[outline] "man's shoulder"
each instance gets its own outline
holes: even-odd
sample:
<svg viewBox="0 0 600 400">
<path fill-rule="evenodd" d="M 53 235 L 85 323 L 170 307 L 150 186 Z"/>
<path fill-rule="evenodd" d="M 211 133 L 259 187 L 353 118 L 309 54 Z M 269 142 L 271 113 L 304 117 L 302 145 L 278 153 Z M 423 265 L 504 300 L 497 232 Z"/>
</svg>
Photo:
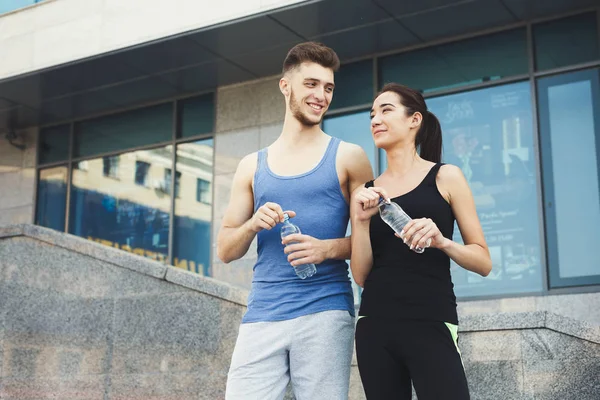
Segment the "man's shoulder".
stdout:
<svg viewBox="0 0 600 400">
<path fill-rule="evenodd" d="M 342 157 L 351 159 L 354 157 L 366 157 L 366 154 L 363 148 L 356 144 L 340 140 L 339 148 L 339 152 Z"/>
<path fill-rule="evenodd" d="M 236 174 L 240 175 L 247 176 L 253 176 L 257 167 L 258 161 L 258 152 L 254 152 L 245 156 L 239 161 Z"/>
</svg>

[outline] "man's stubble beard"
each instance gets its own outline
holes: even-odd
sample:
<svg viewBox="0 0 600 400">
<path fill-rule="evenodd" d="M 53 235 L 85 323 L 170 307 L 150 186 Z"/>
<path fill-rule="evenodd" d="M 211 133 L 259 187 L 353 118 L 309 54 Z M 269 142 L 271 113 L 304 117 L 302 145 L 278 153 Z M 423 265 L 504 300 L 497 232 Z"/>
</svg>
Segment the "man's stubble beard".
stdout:
<svg viewBox="0 0 600 400">
<path fill-rule="evenodd" d="M 292 90 L 290 92 L 290 110 L 295 118 L 303 125 L 307 127 L 312 127 L 321 123 L 323 117 L 319 118 L 316 122 L 307 117 L 301 110 L 300 105 L 295 96 Z"/>
</svg>

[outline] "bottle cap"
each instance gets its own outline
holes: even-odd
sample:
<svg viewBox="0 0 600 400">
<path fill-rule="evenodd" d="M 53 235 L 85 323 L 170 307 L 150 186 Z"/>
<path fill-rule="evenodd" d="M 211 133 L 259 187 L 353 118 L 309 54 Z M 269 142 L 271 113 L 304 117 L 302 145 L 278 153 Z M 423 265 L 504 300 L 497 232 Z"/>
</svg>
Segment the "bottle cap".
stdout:
<svg viewBox="0 0 600 400">
<path fill-rule="evenodd" d="M 285 222 L 289 220 L 289 215 L 286 213 L 282 214 L 284 215 L 284 221 L 282 222 Z"/>
<path fill-rule="evenodd" d="M 379 202 L 378 204 L 379 206 L 383 204 L 390 204 L 391 202 L 387 200 L 382 197 L 379 198 Z"/>
</svg>

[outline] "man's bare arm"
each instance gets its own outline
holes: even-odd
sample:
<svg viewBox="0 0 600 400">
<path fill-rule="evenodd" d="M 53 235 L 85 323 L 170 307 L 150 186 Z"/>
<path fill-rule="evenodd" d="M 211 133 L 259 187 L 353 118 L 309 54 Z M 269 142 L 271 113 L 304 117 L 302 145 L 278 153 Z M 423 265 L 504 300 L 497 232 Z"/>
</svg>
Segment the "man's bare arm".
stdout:
<svg viewBox="0 0 600 400">
<path fill-rule="evenodd" d="M 345 148 L 345 158 L 344 160 L 347 166 L 348 176 L 348 187 L 350 196 L 359 186 L 363 185 L 367 182 L 374 179 L 373 170 L 366 153 L 360 146 L 348 143 L 342 143 Z"/>
<path fill-rule="evenodd" d="M 241 160 L 234 176 L 229 203 L 222 221 L 217 240 L 217 255 L 223 262 L 228 263 L 244 256 L 248 250 L 257 232 L 253 230 L 251 222 L 253 213 L 254 205 L 252 186 L 252 177 L 256 169 L 257 161 L 257 156 L 255 152 Z"/>
</svg>

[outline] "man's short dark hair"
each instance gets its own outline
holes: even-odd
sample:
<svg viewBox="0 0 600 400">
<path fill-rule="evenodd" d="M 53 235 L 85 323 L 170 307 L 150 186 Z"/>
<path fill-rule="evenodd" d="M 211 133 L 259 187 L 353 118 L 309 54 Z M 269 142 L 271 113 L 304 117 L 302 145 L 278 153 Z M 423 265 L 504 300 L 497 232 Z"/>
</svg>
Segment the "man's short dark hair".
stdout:
<svg viewBox="0 0 600 400">
<path fill-rule="evenodd" d="M 293 47 L 288 53 L 283 64 L 283 74 L 284 74 L 306 62 L 312 62 L 337 72 L 340 65 L 340 61 L 334 50 L 320 43 L 314 42 L 304 42 Z"/>
</svg>

